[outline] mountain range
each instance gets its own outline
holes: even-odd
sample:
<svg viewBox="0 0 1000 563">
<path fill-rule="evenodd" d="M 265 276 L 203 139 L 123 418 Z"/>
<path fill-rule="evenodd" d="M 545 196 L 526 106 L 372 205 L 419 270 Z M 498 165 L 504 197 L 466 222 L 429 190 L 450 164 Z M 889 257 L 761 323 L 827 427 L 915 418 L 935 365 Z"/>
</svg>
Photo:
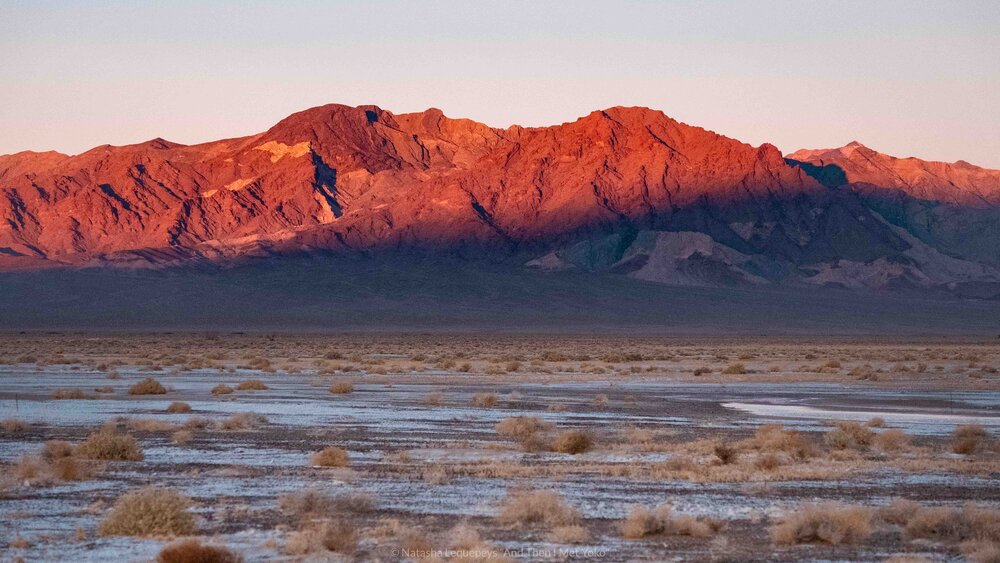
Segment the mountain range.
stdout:
<svg viewBox="0 0 1000 563">
<path fill-rule="evenodd" d="M 785 155 L 769 143 L 755 147 L 644 108 L 614 107 L 557 126 L 495 128 L 469 120 L 447 118 L 439 109 L 397 115 L 375 106 L 352 107 L 333 104 L 294 113 L 261 134 L 187 146 L 160 139 L 129 146 L 100 146 L 75 156 L 51 152 L 24 152 L 0 157 L 0 270 L 10 272 L 46 270 L 229 268 L 243 264 L 309 258 L 334 264 L 362 257 L 393 260 L 400 256 L 443 259 L 454 265 L 488 263 L 537 275 L 575 274 L 626 278 L 670 286 L 725 288 L 826 288 L 927 293 L 988 300 L 1000 296 L 1000 173 L 964 162 L 946 163 L 888 156 L 856 142 L 834 149 L 801 150 Z"/>
</svg>

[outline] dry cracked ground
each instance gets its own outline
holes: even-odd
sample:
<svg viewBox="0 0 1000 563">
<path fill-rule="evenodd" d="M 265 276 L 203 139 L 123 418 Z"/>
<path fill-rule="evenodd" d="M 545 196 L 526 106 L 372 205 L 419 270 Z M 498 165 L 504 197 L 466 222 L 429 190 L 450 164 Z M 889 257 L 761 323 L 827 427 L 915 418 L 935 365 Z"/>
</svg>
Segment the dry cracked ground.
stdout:
<svg viewBox="0 0 1000 563">
<path fill-rule="evenodd" d="M 357 561 L 582 560 L 615 561 L 1000 561 L 1000 350 L 996 342 L 939 338 L 907 341 L 845 338 L 757 339 L 599 336 L 398 334 L 123 334 L 25 333 L 0 335 L 0 548 L 3 560 L 48 561 Z"/>
</svg>

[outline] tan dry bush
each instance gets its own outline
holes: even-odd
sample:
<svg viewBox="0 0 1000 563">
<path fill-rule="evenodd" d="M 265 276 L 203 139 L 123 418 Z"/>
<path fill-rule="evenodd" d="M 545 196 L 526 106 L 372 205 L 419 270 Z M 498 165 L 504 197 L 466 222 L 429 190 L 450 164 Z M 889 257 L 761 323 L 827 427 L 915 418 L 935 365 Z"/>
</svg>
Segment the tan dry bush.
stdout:
<svg viewBox="0 0 1000 563">
<path fill-rule="evenodd" d="M 8 418 L 0 422 L 0 434 L 9 435 L 27 432 L 30 428 L 30 423 L 14 418 Z"/>
<path fill-rule="evenodd" d="M 80 461 L 73 457 L 63 457 L 49 462 L 49 470 L 55 479 L 61 481 L 80 481 L 88 479 L 93 475 L 92 467 Z"/>
<path fill-rule="evenodd" d="M 527 416 L 506 417 L 495 425 L 495 429 L 500 436 L 520 441 L 536 433 L 552 429 L 552 424 L 543 420 L 539 417 Z"/>
<path fill-rule="evenodd" d="M 153 395 L 166 394 L 167 390 L 165 387 L 153 378 L 146 378 L 141 381 L 136 383 L 129 387 L 128 392 L 129 395 Z"/>
<path fill-rule="evenodd" d="M 952 449 L 955 453 L 966 455 L 973 454 L 979 451 L 982 447 L 988 436 L 986 431 L 983 426 L 975 424 L 958 426 L 953 432 Z"/>
<path fill-rule="evenodd" d="M 444 402 L 444 397 L 443 393 L 439 392 L 431 392 L 426 395 L 422 401 L 424 405 L 431 406 L 441 406 Z"/>
<path fill-rule="evenodd" d="M 350 461 L 350 457 L 347 451 L 341 448 L 331 446 L 312 454 L 309 461 L 312 466 L 329 467 L 346 467 Z"/>
<path fill-rule="evenodd" d="M 354 388 L 352 383 L 347 381 L 340 382 L 336 382 L 329 388 L 329 392 L 333 394 L 349 394 L 353 392 Z"/>
<path fill-rule="evenodd" d="M 719 442 L 713 448 L 713 452 L 718 462 L 723 465 L 727 465 L 735 463 L 738 458 L 738 451 L 733 447 L 723 442 Z"/>
<path fill-rule="evenodd" d="M 552 543 L 569 544 L 583 544 L 589 541 L 590 535 L 585 527 L 578 525 L 567 525 L 565 526 L 558 526 L 552 529 L 550 533 L 546 536 L 547 541 Z"/>
<path fill-rule="evenodd" d="M 92 433 L 79 445 L 74 450 L 75 454 L 83 458 L 110 461 L 142 461 L 145 457 L 139 444 L 133 436 L 126 434 L 122 434 L 109 430 L 101 430 Z"/>
<path fill-rule="evenodd" d="M 874 428 L 880 428 L 885 427 L 886 421 L 881 417 L 876 416 L 872 418 L 868 421 L 867 426 Z"/>
<path fill-rule="evenodd" d="M 971 563 L 1000 563 L 1000 543 L 995 542 L 977 541 L 964 542 L 960 547 L 962 555 Z"/>
<path fill-rule="evenodd" d="M 899 555 L 894 555 L 884 560 L 883 563 L 933 563 L 932 560 L 922 556 L 906 554 L 897 554 Z"/>
<path fill-rule="evenodd" d="M 156 563 L 242 563 L 244 559 L 242 555 L 225 547 L 202 543 L 198 538 L 187 538 L 174 541 L 163 547 L 156 559 Z"/>
<path fill-rule="evenodd" d="M 219 384 L 212 388 L 211 393 L 214 395 L 222 395 L 231 394 L 234 392 L 233 388 L 225 384 Z"/>
<path fill-rule="evenodd" d="M 587 431 L 574 429 L 564 431 L 557 435 L 552 444 L 552 450 L 559 453 L 574 454 L 578 454 L 586 452 L 593 448 L 594 440 L 591 434 Z"/>
<path fill-rule="evenodd" d="M 912 515 L 905 526 L 905 538 L 912 540 L 919 539 L 957 543 L 968 541 L 981 541 L 1000 542 L 1000 510 L 976 506 L 969 502 L 960 509 L 944 507 L 921 508 Z"/>
<path fill-rule="evenodd" d="M 605 394 L 599 394 L 594 396 L 593 400 L 593 404 L 595 407 L 602 408 L 607 407 L 609 403 L 609 397 Z"/>
<path fill-rule="evenodd" d="M 626 443 L 631 444 L 650 444 L 654 439 L 654 434 L 652 430 L 632 426 L 625 428 L 623 433 Z"/>
<path fill-rule="evenodd" d="M 900 526 L 905 526 L 914 515 L 922 509 L 919 503 L 914 501 L 902 498 L 896 498 L 887 505 L 876 509 L 876 518 L 883 523 Z"/>
<path fill-rule="evenodd" d="M 722 373 L 726 375 L 737 375 L 746 374 L 747 370 L 744 364 L 740 363 L 735 363 L 728 366 L 722 370 Z"/>
<path fill-rule="evenodd" d="M 262 381 L 258 379 L 249 379 L 241 381 L 236 387 L 236 390 L 243 391 L 247 391 L 266 390 L 270 388 Z"/>
<path fill-rule="evenodd" d="M 43 445 L 41 453 L 42 458 L 48 461 L 69 457 L 73 455 L 73 447 L 70 442 L 62 440 L 48 440 Z"/>
<path fill-rule="evenodd" d="M 773 471 L 783 465 L 782 458 L 773 453 L 767 453 L 757 457 L 754 461 L 754 467 L 759 470 L 764 471 Z"/>
<path fill-rule="evenodd" d="M 327 551 L 345 554 L 350 554 L 357 550 L 357 534 L 351 524 L 344 520 L 334 520 L 309 524 L 291 534 L 284 548 L 289 555 L 303 555 Z"/>
<path fill-rule="evenodd" d="M 244 412 L 235 414 L 217 423 L 217 427 L 221 430 L 228 431 L 232 431 L 249 430 L 267 423 L 267 419 L 263 414 Z"/>
<path fill-rule="evenodd" d="M 200 416 L 191 416 L 181 426 L 182 429 L 193 430 L 207 429 L 211 424 L 211 420 L 206 417 Z"/>
<path fill-rule="evenodd" d="M 136 432 L 166 432 L 175 430 L 175 426 L 169 422 L 152 419 L 128 419 L 125 426 L 130 430 Z"/>
<path fill-rule="evenodd" d="M 121 496 L 99 525 L 98 533 L 103 536 L 131 536 L 148 537 L 186 535 L 192 534 L 195 530 L 195 516 L 188 510 L 192 504 L 191 500 L 172 489 L 156 486 L 149 486 L 130 491 Z"/>
<path fill-rule="evenodd" d="M 48 466 L 44 460 L 37 456 L 29 455 L 22 455 L 13 466 L 13 474 L 19 481 L 31 484 L 38 484 L 43 483 L 49 480 Z"/>
<path fill-rule="evenodd" d="M 179 414 L 184 413 L 189 413 L 193 411 L 192 407 L 188 403 L 181 401 L 173 401 L 167 406 L 166 412 L 171 413 L 175 413 Z"/>
<path fill-rule="evenodd" d="M 809 543 L 825 543 L 835 545 L 860 543 L 868 538 L 872 532 L 873 511 L 866 507 L 843 505 L 836 502 L 801 506 L 797 511 L 786 514 L 771 530 L 772 539 L 778 545 L 791 545 Z"/>
<path fill-rule="evenodd" d="M 472 405 L 479 408 L 496 408 L 499 404 L 499 397 L 494 393 L 475 393 L 471 400 Z"/>
<path fill-rule="evenodd" d="M 884 452 L 897 452 L 905 448 L 909 445 L 910 438 L 904 431 L 897 429 L 888 429 L 877 434 L 873 440 L 873 445 L 878 449 Z"/>
<path fill-rule="evenodd" d="M 278 498 L 278 507 L 281 512 L 297 519 L 304 520 L 327 517 L 333 510 L 333 496 L 314 488 L 307 488 L 301 491 L 280 494 Z"/>
<path fill-rule="evenodd" d="M 704 366 L 693 369 L 693 374 L 696 378 L 706 374 L 711 374 L 713 370 L 711 368 Z"/>
<path fill-rule="evenodd" d="M 96 387 L 94 390 L 95 393 L 104 394 L 113 394 L 114 392 L 114 388 L 110 386 L 99 386 L 101 387 Z"/>
<path fill-rule="evenodd" d="M 652 536 L 663 535 L 673 535 L 699 537 L 708 537 L 716 533 L 722 528 L 723 522 L 718 520 L 697 518 L 690 516 L 674 516 L 670 505 L 662 504 L 652 508 L 638 506 L 634 507 L 620 525 L 622 536 L 627 539 L 639 539 Z"/>
<path fill-rule="evenodd" d="M 88 397 L 81 389 L 71 388 L 60 388 L 52 391 L 51 398 L 55 400 L 74 400 L 87 399 Z"/>
<path fill-rule="evenodd" d="M 827 433 L 824 437 L 824 441 L 829 447 L 839 450 L 859 450 L 870 446 L 876 434 L 868 428 L 856 422 L 848 421 L 836 421 L 835 428 Z"/>
<path fill-rule="evenodd" d="M 349 492 L 339 494 L 333 497 L 331 501 L 332 508 L 339 513 L 353 513 L 360 514 L 373 512 L 376 508 L 376 498 L 370 494 L 362 492 Z"/>
<path fill-rule="evenodd" d="M 525 490 L 521 491 L 509 492 L 501 505 L 497 519 L 501 524 L 517 526 L 531 526 L 542 525 L 553 527 L 577 524 L 580 518 L 578 511 L 563 500 L 557 492 L 549 490 Z"/>
<path fill-rule="evenodd" d="M 440 464 L 436 464 L 425 468 L 422 472 L 422 480 L 428 484 L 441 485 L 450 481 L 450 475 L 446 467 Z"/>
</svg>

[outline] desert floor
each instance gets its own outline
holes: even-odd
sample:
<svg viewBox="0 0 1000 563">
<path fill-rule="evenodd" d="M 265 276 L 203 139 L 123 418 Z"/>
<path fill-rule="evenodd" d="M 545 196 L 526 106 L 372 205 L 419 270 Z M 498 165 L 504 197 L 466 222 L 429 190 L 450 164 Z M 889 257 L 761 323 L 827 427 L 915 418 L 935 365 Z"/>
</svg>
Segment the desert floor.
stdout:
<svg viewBox="0 0 1000 563">
<path fill-rule="evenodd" d="M 344 334 L 317 335 L 218 333 L 136 334 L 25 333 L 0 335 L 0 548 L 4 560 L 151 560 L 180 535 L 257 560 L 648 560 L 789 561 L 798 560 L 997 561 L 1000 556 L 1000 348 L 994 340 L 931 338 L 903 340 L 837 337 L 798 339 L 562 335 Z M 180 562 L 179 548 L 162 560 Z"/>
</svg>

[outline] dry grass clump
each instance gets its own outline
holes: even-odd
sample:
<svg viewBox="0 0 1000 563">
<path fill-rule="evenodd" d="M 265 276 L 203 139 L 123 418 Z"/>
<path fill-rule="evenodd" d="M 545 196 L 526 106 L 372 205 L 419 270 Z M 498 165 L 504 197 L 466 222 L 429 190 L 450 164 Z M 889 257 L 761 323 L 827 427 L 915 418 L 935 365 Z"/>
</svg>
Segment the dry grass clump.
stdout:
<svg viewBox="0 0 1000 563">
<path fill-rule="evenodd" d="M 63 440 L 49 440 L 44 443 L 42 449 L 41 454 L 42 458 L 48 461 L 51 461 L 72 456 L 73 454 L 73 447 L 71 443 Z"/>
<path fill-rule="evenodd" d="M 310 463 L 313 466 L 328 467 L 344 467 L 348 465 L 351 460 L 347 451 L 341 448 L 331 446 L 323 449 L 313 454 L 310 458 Z"/>
<path fill-rule="evenodd" d="M 867 426 L 874 428 L 880 428 L 885 427 L 886 423 L 884 418 L 876 416 L 872 418 L 868 421 Z"/>
<path fill-rule="evenodd" d="M 517 416 L 504 418 L 494 427 L 499 435 L 508 438 L 520 441 L 533 435 L 539 432 L 550 430 L 552 428 L 552 424 L 545 421 L 538 417 L 530 416 Z"/>
<path fill-rule="evenodd" d="M 736 449 L 728 444 L 721 442 L 713 446 L 713 452 L 718 462 L 723 465 L 727 465 L 735 463 L 738 458 L 738 453 Z"/>
<path fill-rule="evenodd" d="M 144 460 L 144 454 L 139 444 L 133 436 L 126 434 L 119 434 L 113 430 L 103 429 L 92 433 L 79 445 L 75 449 L 75 454 L 83 458 L 110 461 L 140 461 Z"/>
<path fill-rule="evenodd" d="M 509 492 L 501 505 L 497 520 L 502 524 L 520 527 L 542 525 L 552 527 L 572 525 L 577 523 L 580 518 L 578 511 L 563 500 L 557 492 L 549 490 L 524 490 L 526 491 Z"/>
<path fill-rule="evenodd" d="M 170 403 L 167 408 L 165 412 L 172 413 L 189 413 L 193 411 L 192 407 L 188 403 L 181 401 L 175 401 Z"/>
<path fill-rule="evenodd" d="M 212 388 L 211 393 L 214 395 L 220 395 L 231 394 L 234 392 L 233 388 L 225 384 L 219 384 Z"/>
<path fill-rule="evenodd" d="M 574 429 L 564 431 L 557 435 L 552 444 L 552 450 L 559 453 L 574 454 L 579 454 L 591 450 L 594 444 L 594 440 L 591 434 L 587 431 Z"/>
<path fill-rule="evenodd" d="M 1000 562 L 1000 543 L 992 542 L 974 541 L 966 542 L 961 545 L 961 551 L 964 557 L 971 563 L 996 563 Z"/>
<path fill-rule="evenodd" d="M 176 445 L 184 445 L 188 444 L 192 441 L 194 437 L 194 433 L 189 430 L 178 430 L 171 435 L 171 442 Z"/>
<path fill-rule="evenodd" d="M 546 536 L 547 541 L 554 543 L 569 544 L 583 544 L 590 540 L 590 535 L 586 528 L 578 525 L 568 525 L 566 526 L 558 526 L 552 529 L 550 533 Z"/>
<path fill-rule="evenodd" d="M 243 556 L 225 547 L 208 544 L 203 544 L 198 538 L 187 538 L 174 541 L 165 546 L 157 556 L 156 563 L 243 563 Z"/>
<path fill-rule="evenodd" d="M 827 433 L 824 437 L 824 442 L 830 447 L 834 449 L 843 450 L 849 449 L 856 450 L 864 449 L 871 445 L 875 437 L 875 433 L 865 426 L 859 423 L 850 421 L 837 421 L 835 428 Z"/>
<path fill-rule="evenodd" d="M 971 541 L 1000 542 L 1000 510 L 977 506 L 969 502 L 960 509 L 943 507 L 922 508 L 911 513 L 905 527 L 905 536 L 909 539 L 922 539 L 957 543 Z"/>
<path fill-rule="evenodd" d="M 471 403 L 472 405 L 479 408 L 496 408 L 499 404 L 499 397 L 494 393 L 477 393 L 472 396 Z"/>
<path fill-rule="evenodd" d="M 244 391 L 245 390 L 253 391 L 260 390 L 266 390 L 270 388 L 262 381 L 258 379 L 249 379 L 241 381 L 236 387 L 236 390 Z"/>
<path fill-rule="evenodd" d="M 300 491 L 282 494 L 278 498 L 278 506 L 280 511 L 295 518 L 303 520 L 325 517 L 333 511 L 334 501 L 331 496 L 317 489 L 309 488 Z"/>
<path fill-rule="evenodd" d="M 689 536 L 702 538 L 711 536 L 719 531 L 722 527 L 723 522 L 715 519 L 697 518 L 690 516 L 673 516 L 671 505 L 661 504 L 654 508 L 639 506 L 634 507 L 622 523 L 621 530 L 623 537 L 627 539 L 638 539 L 660 535 L 668 535 Z"/>
<path fill-rule="evenodd" d="M 441 406 L 444 402 L 444 397 L 443 393 L 439 392 L 431 392 L 426 395 L 422 401 L 424 405 L 431 406 Z"/>
<path fill-rule="evenodd" d="M 609 402 L 609 397 L 605 394 L 596 394 L 593 399 L 593 404 L 595 407 L 602 408 L 608 406 Z"/>
<path fill-rule="evenodd" d="M 348 381 L 335 382 L 329 389 L 329 392 L 333 394 L 349 394 L 354 391 L 354 387 L 352 383 Z"/>
<path fill-rule="evenodd" d="M 291 555 L 302 555 L 327 551 L 345 554 L 353 553 L 357 548 L 357 535 L 351 523 L 340 519 L 309 524 L 291 534 L 285 546 L 285 551 Z"/>
<path fill-rule="evenodd" d="M 114 392 L 114 388 L 110 386 L 99 386 L 101 387 L 96 387 L 94 390 L 95 393 L 104 394 L 113 394 Z"/>
<path fill-rule="evenodd" d="M 737 375 L 746 374 L 747 370 L 744 364 L 740 363 L 735 363 L 729 365 L 722 370 L 722 373 L 726 375 Z"/>
<path fill-rule="evenodd" d="M 129 395 L 151 395 L 166 394 L 167 390 L 165 387 L 153 378 L 146 378 L 141 381 L 136 383 L 129 387 L 128 392 Z"/>
<path fill-rule="evenodd" d="M 865 507 L 851 506 L 835 503 L 823 503 L 812 505 L 807 505 L 792 513 L 787 514 L 779 523 L 772 527 L 771 534 L 775 543 L 781 545 L 790 545 L 808 543 L 825 543 L 835 545 L 859 543 L 867 539 L 872 533 L 873 510 Z"/>
<path fill-rule="evenodd" d="M 785 429 L 782 425 L 768 424 L 757 428 L 753 437 L 749 443 L 750 447 L 763 452 L 778 452 L 787 454 L 796 460 L 805 460 L 815 455 L 817 449 L 802 433 L 795 430 Z"/>
<path fill-rule="evenodd" d="M 169 422 L 151 419 L 128 419 L 126 425 L 129 430 L 136 432 L 162 432 L 171 431 L 175 429 L 174 425 Z"/>
<path fill-rule="evenodd" d="M 877 434 L 873 440 L 873 445 L 878 449 L 884 452 L 896 452 L 906 448 L 909 444 L 910 437 L 904 432 L 898 429 L 888 429 Z"/>
<path fill-rule="evenodd" d="M 55 400 L 72 400 L 87 399 L 88 397 L 81 389 L 71 388 L 60 388 L 52 391 L 51 398 Z"/>
<path fill-rule="evenodd" d="M 217 423 L 217 428 L 226 431 L 231 431 L 248 430 L 267 423 L 267 419 L 263 414 L 244 412 L 235 414 Z"/>
<path fill-rule="evenodd" d="M 192 534 L 195 530 L 195 516 L 188 510 L 192 504 L 191 500 L 172 489 L 156 486 L 149 486 L 128 492 L 119 498 L 98 527 L 98 534 L 105 536 L 132 536 L 147 537 L 185 535 Z"/>
<path fill-rule="evenodd" d="M 957 426 L 953 433 L 952 448 L 955 453 L 966 455 L 973 454 L 981 449 L 988 436 L 986 431 L 981 425 L 974 424 L 970 425 Z"/>
<path fill-rule="evenodd" d="M 30 423 L 14 418 L 7 418 L 0 422 L 0 433 L 7 435 L 22 433 L 27 432 L 30 428 Z"/>
<path fill-rule="evenodd" d="M 897 498 L 885 506 L 879 507 L 876 511 L 876 518 L 881 522 L 888 524 L 900 526 L 905 526 L 909 519 L 922 508 L 917 502 L 902 498 Z"/>
</svg>

